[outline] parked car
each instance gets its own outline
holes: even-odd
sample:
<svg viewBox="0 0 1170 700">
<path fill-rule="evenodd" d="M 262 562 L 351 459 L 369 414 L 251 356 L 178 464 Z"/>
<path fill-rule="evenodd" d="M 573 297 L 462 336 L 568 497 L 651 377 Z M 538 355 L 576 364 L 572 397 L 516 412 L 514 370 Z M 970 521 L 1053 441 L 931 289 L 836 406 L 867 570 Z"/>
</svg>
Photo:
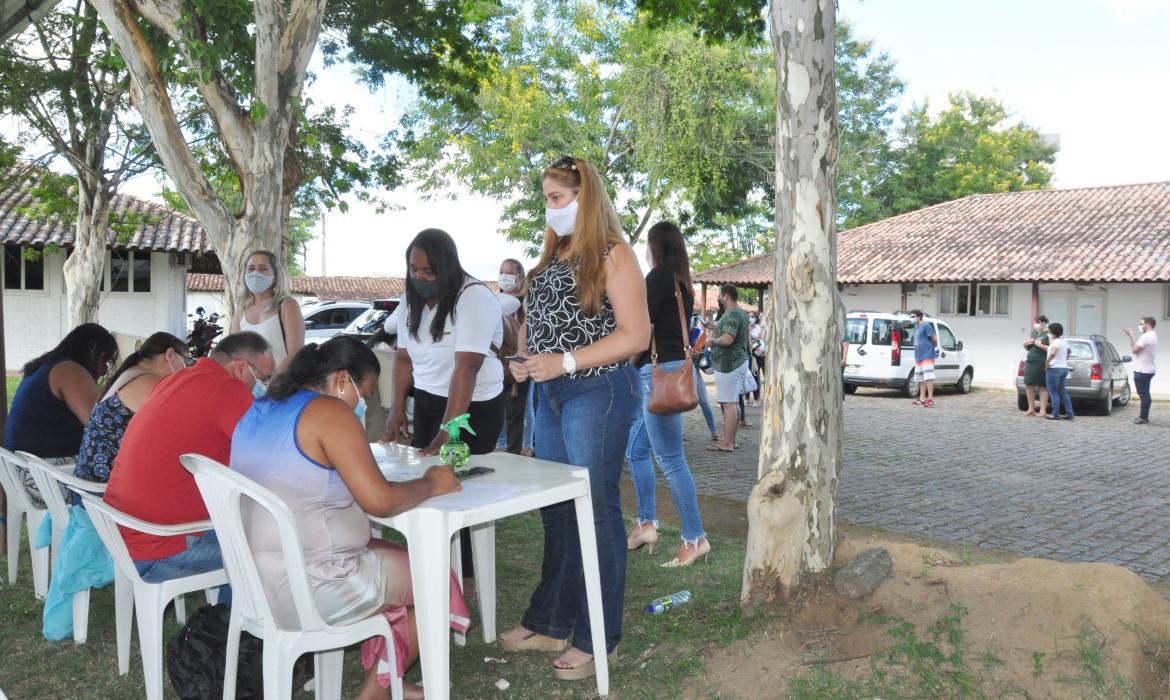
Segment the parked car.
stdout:
<svg viewBox="0 0 1170 700">
<path fill-rule="evenodd" d="M 919 383 L 914 376 L 913 323 L 907 311 L 896 311 L 889 313 L 870 311 L 850 311 L 847 315 L 847 333 L 849 345 L 844 375 L 846 393 L 854 393 L 859 386 L 898 388 L 908 397 L 917 397 L 919 390 Z M 941 350 L 935 364 L 936 386 L 954 385 L 958 393 L 965 394 L 971 391 L 974 373 L 974 357 L 957 338 L 948 323 L 928 316 L 928 320 L 936 326 Z"/>
<path fill-rule="evenodd" d="M 1102 415 L 1111 415 L 1114 406 L 1123 407 L 1129 402 L 1131 394 L 1125 364 L 1133 361 L 1130 355 L 1120 356 L 1110 341 L 1099 335 L 1084 336 L 1064 336 L 1069 345 L 1069 360 L 1070 372 L 1067 382 L 1067 387 L 1070 397 L 1075 401 L 1092 402 L 1097 412 Z M 1020 361 L 1016 381 L 1019 410 L 1024 411 L 1029 410 L 1024 384 L 1025 351 Z"/>
<path fill-rule="evenodd" d="M 345 301 L 311 302 L 300 306 L 305 322 L 305 343 L 321 343 L 336 335 L 342 331 L 359 316 L 371 309 L 372 303 L 368 301 Z"/>
<path fill-rule="evenodd" d="M 388 299 L 374 300 L 371 307 L 351 322 L 342 332 L 346 335 L 353 336 L 364 342 L 374 335 L 377 330 L 381 328 L 388 317 L 398 306 L 400 302 L 400 296 Z"/>
</svg>

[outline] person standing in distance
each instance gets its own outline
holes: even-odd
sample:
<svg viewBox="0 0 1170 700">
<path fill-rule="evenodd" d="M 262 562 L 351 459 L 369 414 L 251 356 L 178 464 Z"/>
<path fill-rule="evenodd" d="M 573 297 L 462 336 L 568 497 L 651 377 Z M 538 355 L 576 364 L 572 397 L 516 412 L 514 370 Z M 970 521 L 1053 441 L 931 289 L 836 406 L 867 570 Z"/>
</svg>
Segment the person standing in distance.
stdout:
<svg viewBox="0 0 1170 700">
<path fill-rule="evenodd" d="M 273 252 L 258 249 L 247 258 L 243 276 L 247 292 L 237 301 L 237 309 L 232 318 L 231 332 L 250 331 L 257 333 L 269 343 L 276 366 L 275 374 L 284 370 L 294 356 L 304 344 L 305 334 L 304 319 L 298 303 L 291 297 L 287 271 Z"/>
<path fill-rule="evenodd" d="M 1135 339 L 1135 332 L 1131 329 L 1125 329 L 1131 343 L 1131 349 L 1134 354 L 1134 384 L 1140 400 L 1140 416 L 1133 421 L 1136 424 L 1148 424 L 1151 402 L 1150 385 L 1156 371 L 1155 358 L 1159 341 L 1154 330 L 1156 323 L 1155 318 L 1146 316 L 1141 318 L 1139 324 L 1140 336 Z"/>
<path fill-rule="evenodd" d="M 916 325 L 914 333 L 915 373 L 919 383 L 919 398 L 911 403 L 929 408 L 934 405 L 933 397 L 935 374 L 935 359 L 938 354 L 938 340 L 937 331 L 933 323 L 924 321 L 923 311 L 915 309 L 910 312 L 913 321 Z"/>
<path fill-rule="evenodd" d="M 1050 340 L 1048 329 L 1048 317 L 1039 314 L 1035 319 L 1033 329 L 1028 339 L 1024 340 L 1024 346 L 1027 350 L 1024 369 L 1024 382 L 1028 408 L 1023 416 L 1032 416 L 1038 414 L 1033 410 L 1037 393 L 1039 393 L 1040 409 L 1038 415 L 1042 416 L 1047 414 L 1048 393 L 1046 379 L 1045 366 Z"/>
<path fill-rule="evenodd" d="M 724 434 L 722 443 L 707 446 L 708 451 L 732 452 L 735 448 L 737 433 L 740 421 L 739 410 L 740 393 L 744 377 L 749 371 L 748 349 L 749 345 L 749 321 L 746 313 L 738 307 L 738 289 L 733 285 L 728 284 L 720 287 L 718 300 L 720 308 L 720 314 L 716 322 L 707 322 L 708 336 L 707 347 L 712 349 L 712 361 L 715 371 L 717 395 L 724 418 Z"/>
</svg>

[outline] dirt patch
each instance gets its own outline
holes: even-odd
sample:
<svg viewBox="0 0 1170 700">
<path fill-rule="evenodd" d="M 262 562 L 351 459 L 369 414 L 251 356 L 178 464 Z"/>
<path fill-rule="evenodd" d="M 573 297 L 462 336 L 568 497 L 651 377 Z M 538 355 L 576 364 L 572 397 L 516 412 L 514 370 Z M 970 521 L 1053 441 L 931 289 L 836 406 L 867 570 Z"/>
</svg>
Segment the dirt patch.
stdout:
<svg viewBox="0 0 1170 700">
<path fill-rule="evenodd" d="M 814 665 L 848 680 L 867 678 L 873 661 L 882 659 L 897 639 L 886 632 L 903 621 L 913 622 L 918 639 L 929 640 L 931 626 L 953 614 L 958 603 L 966 610 L 959 623 L 965 632 L 966 662 L 989 696 L 1044 698 L 1122 697 L 1165 698 L 1167 693 L 1164 647 L 1152 658 L 1150 640 L 1170 637 L 1170 603 L 1129 570 L 1106 564 L 1064 564 L 1042 560 L 990 556 L 980 552 L 972 557 L 912 543 L 883 540 L 864 535 L 841 540 L 835 563 L 839 567 L 865 548 L 884 545 L 893 559 L 893 573 L 872 595 L 857 601 L 836 596 L 827 579 L 812 588 L 801 609 L 753 637 L 710 653 L 705 659 L 706 672 L 690 697 L 751 698 L 784 696 L 791 678 L 809 674 Z M 905 672 L 908 664 L 882 665 L 891 672 Z M 945 654 L 955 650 L 945 641 L 940 644 Z"/>
</svg>

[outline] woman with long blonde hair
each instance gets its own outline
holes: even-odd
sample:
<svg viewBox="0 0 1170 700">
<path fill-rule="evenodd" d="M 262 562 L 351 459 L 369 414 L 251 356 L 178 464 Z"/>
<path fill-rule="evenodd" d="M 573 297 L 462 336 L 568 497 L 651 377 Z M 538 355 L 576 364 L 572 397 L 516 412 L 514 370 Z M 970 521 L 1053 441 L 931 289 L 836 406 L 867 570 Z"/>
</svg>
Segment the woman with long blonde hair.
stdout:
<svg viewBox="0 0 1170 700">
<path fill-rule="evenodd" d="M 596 168 L 587 161 L 569 156 L 555 161 L 542 175 L 547 222 L 543 254 L 529 276 L 521 343 L 528 356 L 509 365 L 518 382 L 529 377 L 537 383 L 535 457 L 589 469 L 605 622 L 605 640 L 593 639 L 589 623 L 575 508 L 569 502 L 541 509 L 546 536 L 542 576 L 519 626 L 501 636 L 501 647 L 509 651 L 565 652 L 552 663 L 555 677 L 565 680 L 585 679 L 595 674 L 594 654 L 602 650 L 611 657 L 621 637 L 626 561 L 626 534 L 620 506 L 619 483 L 629 431 L 642 404 L 641 380 L 627 358 L 648 346 L 650 334 L 645 285 L 634 253 L 625 241 L 620 222 Z"/>
<path fill-rule="evenodd" d="M 232 320 L 231 329 L 233 333 L 243 330 L 256 332 L 266 339 L 271 347 L 276 367 L 275 374 L 283 371 L 296 353 L 305 345 L 305 322 L 298 303 L 291 296 L 287 271 L 274 253 L 266 250 L 256 250 L 248 257 L 243 272 L 246 292 L 237 303 L 237 308 Z M 261 384 L 255 391 L 261 394 L 265 388 Z"/>
</svg>

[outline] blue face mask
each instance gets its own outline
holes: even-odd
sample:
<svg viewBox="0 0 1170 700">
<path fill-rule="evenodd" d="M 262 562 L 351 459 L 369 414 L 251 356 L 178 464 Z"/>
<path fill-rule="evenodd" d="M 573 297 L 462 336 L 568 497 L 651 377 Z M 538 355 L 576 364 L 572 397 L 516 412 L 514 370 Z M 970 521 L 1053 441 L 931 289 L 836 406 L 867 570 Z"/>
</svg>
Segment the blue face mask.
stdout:
<svg viewBox="0 0 1170 700">
<path fill-rule="evenodd" d="M 251 392 L 256 399 L 263 398 L 266 394 L 268 386 L 259 380 L 254 370 L 249 365 L 249 370 L 253 375 L 255 382 Z"/>
<path fill-rule="evenodd" d="M 354 389 L 355 392 L 358 396 L 358 401 L 354 408 L 354 412 L 360 422 L 364 423 L 364 419 L 367 407 L 366 400 L 361 396 L 359 391 L 351 376 L 350 375 L 349 380 Z"/>
</svg>

